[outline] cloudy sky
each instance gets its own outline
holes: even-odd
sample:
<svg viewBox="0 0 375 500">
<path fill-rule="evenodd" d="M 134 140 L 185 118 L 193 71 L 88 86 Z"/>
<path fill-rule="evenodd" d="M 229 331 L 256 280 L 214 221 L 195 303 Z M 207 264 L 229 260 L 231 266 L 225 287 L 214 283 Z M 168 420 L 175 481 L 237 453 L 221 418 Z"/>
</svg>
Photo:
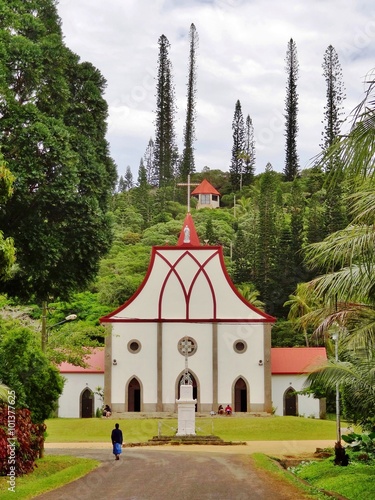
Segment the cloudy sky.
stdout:
<svg viewBox="0 0 375 500">
<path fill-rule="evenodd" d="M 326 84 L 322 74 L 323 56 L 328 46 L 332 44 L 339 56 L 347 96 L 343 106 L 346 117 L 364 96 L 365 83 L 375 66 L 375 4 L 370 0 L 141 0 L 59 0 L 58 8 L 66 45 L 80 56 L 82 61 L 89 61 L 101 71 L 108 84 L 105 96 L 109 106 L 108 135 L 111 155 L 117 164 L 119 175 L 123 175 L 127 166 L 131 167 L 136 182 L 140 159 L 143 155 L 150 137 L 154 137 L 155 95 L 159 37 L 164 33 L 171 45 L 170 53 L 178 108 L 176 132 L 181 152 L 186 109 L 186 97 L 189 48 L 189 27 L 194 22 L 199 36 L 199 47 L 197 51 L 197 110 L 195 154 L 197 172 L 207 165 L 211 169 L 229 170 L 232 144 L 232 123 L 236 101 L 240 99 L 244 118 L 249 114 L 254 124 L 257 173 L 262 172 L 269 161 L 277 172 L 283 170 L 285 157 L 284 116 L 286 80 L 285 59 L 288 41 L 292 38 L 296 42 L 299 66 L 298 87 L 299 103 L 297 143 L 301 169 L 310 166 L 310 159 L 320 151 L 323 114 L 326 101 Z"/>
</svg>

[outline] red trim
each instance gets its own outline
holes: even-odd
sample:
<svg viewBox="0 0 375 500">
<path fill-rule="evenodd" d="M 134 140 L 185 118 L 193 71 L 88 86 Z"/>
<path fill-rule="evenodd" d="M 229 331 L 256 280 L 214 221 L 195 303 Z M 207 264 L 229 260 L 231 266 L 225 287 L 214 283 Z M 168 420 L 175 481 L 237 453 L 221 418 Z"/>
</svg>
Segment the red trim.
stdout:
<svg viewBox="0 0 375 500">
<path fill-rule="evenodd" d="M 158 318 L 162 318 L 162 302 L 164 291 L 171 274 L 174 273 L 181 285 L 182 290 L 185 297 L 185 308 L 186 320 L 189 320 L 189 310 L 190 300 L 195 283 L 200 273 L 203 273 L 210 288 L 213 302 L 213 317 L 216 318 L 216 313 L 217 309 L 216 304 L 216 298 L 213 286 L 208 274 L 204 268 L 217 254 L 217 252 L 212 253 L 206 261 L 202 264 L 187 250 L 176 261 L 173 265 L 162 254 L 158 253 L 159 257 L 163 259 L 171 268 L 167 274 L 162 285 L 159 297 L 158 312 Z M 198 269 L 192 280 L 188 291 L 187 291 L 181 278 L 178 272 L 175 268 L 180 263 L 182 259 L 187 257 L 188 256 L 198 265 Z"/>
<path fill-rule="evenodd" d="M 100 323 L 119 323 L 117 322 L 130 323 L 147 322 L 152 323 L 156 322 L 175 323 L 187 322 L 196 323 L 208 323 L 212 322 L 221 323 L 262 323 L 260 322 L 274 323 L 277 319 L 258 309 L 247 301 L 238 291 L 231 280 L 225 266 L 223 254 L 223 250 L 221 246 L 190 246 L 178 259 L 173 266 L 160 252 L 164 250 L 170 251 L 175 250 L 181 251 L 182 247 L 160 246 L 153 246 L 149 266 L 145 277 L 140 286 L 130 299 L 114 311 L 100 319 Z M 221 267 L 225 277 L 232 290 L 241 301 L 250 309 L 263 317 L 259 319 L 224 319 L 217 317 L 216 301 L 216 297 L 213 286 L 207 272 L 204 269 L 210 260 L 218 254 Z M 138 296 L 146 285 L 152 271 L 155 261 L 157 255 L 165 261 L 171 268 L 164 280 L 160 293 L 158 309 L 158 317 L 150 319 L 132 318 L 113 318 L 119 313 L 133 302 Z M 168 279 L 173 272 L 181 284 L 185 298 L 186 304 L 186 317 L 183 319 L 164 319 L 162 316 L 162 298 Z M 211 290 L 212 297 L 214 305 L 213 317 L 209 319 L 191 318 L 189 314 L 189 303 L 193 287 L 201 271 L 204 274 Z M 198 269 L 195 275 L 188 291 L 184 288 L 181 278 L 175 268 L 176 264 L 187 254 L 198 264 Z M 208 249 L 213 252 L 204 263 L 200 264 L 194 256 L 189 252 L 192 250 L 201 250 L 205 251 Z"/>
<path fill-rule="evenodd" d="M 206 318 L 202 319 L 198 318 L 182 319 L 173 318 L 175 319 L 157 318 L 150 319 L 128 318 L 117 318 L 107 319 L 104 317 L 99 320 L 104 323 L 106 322 L 111 323 L 190 323 L 194 324 L 205 323 L 218 323 L 216 324 L 227 323 L 240 323 L 238 324 L 247 323 L 261 323 L 274 322 L 274 320 L 260 319 L 240 319 L 236 318 L 232 319 L 222 318 Z"/>
<path fill-rule="evenodd" d="M 135 293 L 122 305 L 112 312 L 100 318 L 99 321 L 102 323 L 108 322 L 119 321 L 112 318 L 112 317 L 120 312 L 133 302 L 141 292 L 145 286 L 148 280 L 152 270 L 154 263 L 156 254 L 156 250 L 159 248 L 170 249 L 171 247 L 166 246 L 164 247 L 152 247 L 151 257 L 148 269 L 144 278 L 141 284 Z M 120 321 L 124 321 L 122 318 Z"/>
<path fill-rule="evenodd" d="M 276 318 L 262 311 L 254 306 L 245 299 L 235 287 L 228 273 L 225 265 L 222 247 L 218 247 L 220 248 L 219 255 L 221 266 L 224 274 L 228 283 L 232 290 L 242 302 L 255 312 L 259 314 L 264 317 L 266 322 L 275 322 Z M 251 321 L 256 321 L 255 319 Z"/>
</svg>

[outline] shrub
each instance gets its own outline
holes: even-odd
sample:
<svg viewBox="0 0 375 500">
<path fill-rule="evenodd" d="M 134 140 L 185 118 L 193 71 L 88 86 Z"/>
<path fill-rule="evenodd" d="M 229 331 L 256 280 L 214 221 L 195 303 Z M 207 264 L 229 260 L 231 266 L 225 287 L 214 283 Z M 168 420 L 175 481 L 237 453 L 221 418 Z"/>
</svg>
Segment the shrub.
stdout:
<svg viewBox="0 0 375 500">
<path fill-rule="evenodd" d="M 20 409 L 10 412 L 7 406 L 1 404 L 0 409 L 0 476 L 12 475 L 19 476 L 33 471 L 36 459 L 38 458 L 43 445 L 43 439 L 46 428 L 45 424 L 34 424 L 31 419 L 30 411 L 26 409 Z"/>
</svg>

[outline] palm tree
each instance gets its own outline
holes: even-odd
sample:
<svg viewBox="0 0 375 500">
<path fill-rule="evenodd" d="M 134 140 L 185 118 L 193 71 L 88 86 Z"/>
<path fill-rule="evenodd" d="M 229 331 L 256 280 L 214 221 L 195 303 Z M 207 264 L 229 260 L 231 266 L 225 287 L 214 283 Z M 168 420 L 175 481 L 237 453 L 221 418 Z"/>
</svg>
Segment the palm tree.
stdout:
<svg viewBox="0 0 375 500">
<path fill-rule="evenodd" d="M 359 424 L 364 428 L 370 429 L 375 426 L 375 349 L 369 352 L 348 350 L 345 350 L 340 353 L 340 361 L 330 360 L 324 365 L 309 374 L 306 381 L 305 386 L 314 387 L 322 387 L 328 389 L 334 388 L 337 384 L 341 387 L 344 401 L 345 414 L 345 418 L 354 423 Z"/>
<path fill-rule="evenodd" d="M 309 283 L 317 295 L 329 306 L 325 311 L 327 317 L 323 318 L 324 311 L 320 311 L 320 332 L 337 321 L 348 329 L 350 335 L 345 338 L 348 346 L 366 345 L 370 349 L 375 347 L 375 254 L 374 250 L 375 238 L 375 188 L 374 184 L 375 164 L 373 160 L 375 152 L 375 81 L 370 81 L 365 97 L 353 113 L 353 124 L 348 135 L 343 136 L 326 151 L 321 161 L 322 166 L 334 154 L 339 154 L 341 159 L 336 170 L 331 173 L 330 182 L 334 184 L 337 177 L 337 170 L 343 171 L 353 193 L 349 197 L 352 221 L 347 227 L 328 236 L 324 241 L 310 245 L 306 251 L 308 265 L 326 272 Z"/>
<path fill-rule="evenodd" d="M 337 324 L 343 334 L 340 338 L 340 361 L 330 361 L 309 375 L 306 383 L 311 386 L 317 384 L 332 389 L 339 385 L 344 396 L 344 407 L 346 404 L 346 417 L 367 427 L 373 426 L 375 421 L 375 256 L 374 248 L 375 238 L 375 188 L 374 183 L 375 165 L 374 161 L 375 147 L 375 82 L 370 80 L 368 90 L 364 99 L 354 111 L 352 128 L 347 136 L 342 137 L 325 152 L 321 163 L 328 162 L 333 155 L 339 154 L 340 158 L 339 167 L 330 175 L 330 181 L 333 185 L 343 172 L 352 193 L 349 198 L 352 217 L 352 221 L 349 226 L 328 236 L 324 241 L 309 246 L 307 250 L 307 259 L 309 264 L 326 272 L 309 283 L 323 303 L 323 307 L 307 314 L 305 318 L 319 324 L 316 333 L 327 333 Z"/>
<path fill-rule="evenodd" d="M 260 292 L 256 289 L 254 284 L 252 283 L 241 283 L 237 288 L 238 290 L 245 299 L 251 304 L 257 308 L 261 310 L 264 310 L 264 306 L 265 306 L 264 302 L 260 301 L 258 298 L 260 294 Z"/>
<path fill-rule="evenodd" d="M 298 283 L 295 294 L 289 295 L 289 300 L 284 303 L 284 307 L 290 306 L 288 316 L 288 320 L 295 323 L 298 329 L 301 329 L 305 338 L 306 346 L 309 347 L 309 342 L 307 333 L 309 321 L 307 320 L 310 317 L 307 315 L 317 308 L 319 302 L 315 293 L 311 286 L 306 283 Z"/>
</svg>

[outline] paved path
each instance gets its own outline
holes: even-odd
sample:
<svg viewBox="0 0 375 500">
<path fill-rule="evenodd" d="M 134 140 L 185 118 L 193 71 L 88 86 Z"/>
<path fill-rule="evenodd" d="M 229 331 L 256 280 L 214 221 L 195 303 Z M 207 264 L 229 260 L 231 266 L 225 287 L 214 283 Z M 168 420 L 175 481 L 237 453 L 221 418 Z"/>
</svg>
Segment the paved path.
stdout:
<svg viewBox="0 0 375 500">
<path fill-rule="evenodd" d="M 115 461 L 108 443 L 64 444 L 46 444 L 46 454 L 63 454 L 100 459 L 101 466 L 84 477 L 57 490 L 35 497 L 39 500 L 62 500 L 68 498 L 86 499 L 101 498 L 108 500 L 250 500 L 301 500 L 305 497 L 292 486 L 286 485 L 280 481 L 267 477 L 265 473 L 254 469 L 250 455 L 256 451 L 281 455 L 291 455 L 302 452 L 311 453 L 318 447 L 332 446 L 332 441 L 306 441 L 282 442 L 252 442 L 246 446 L 197 446 L 191 445 L 124 448 L 120 461 Z"/>
</svg>

